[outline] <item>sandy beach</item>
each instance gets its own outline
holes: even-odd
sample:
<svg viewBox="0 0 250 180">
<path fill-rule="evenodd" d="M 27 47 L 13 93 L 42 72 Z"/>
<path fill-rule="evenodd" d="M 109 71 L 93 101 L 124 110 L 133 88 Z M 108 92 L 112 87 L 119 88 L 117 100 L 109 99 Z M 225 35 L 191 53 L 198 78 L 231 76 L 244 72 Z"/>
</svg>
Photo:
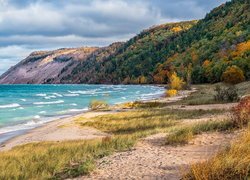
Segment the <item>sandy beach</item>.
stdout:
<svg viewBox="0 0 250 180">
<path fill-rule="evenodd" d="M 84 117 L 89 118 L 101 115 L 113 113 L 114 112 L 87 112 L 82 114 L 81 114 L 67 118 L 65 118 L 53 121 L 31 130 L 24 134 L 13 138 L 1 144 L 0 151 L 3 151 L 8 150 L 16 146 L 25 144 L 33 142 L 52 141 L 60 141 L 75 140 L 90 139 L 101 138 L 107 136 L 107 134 L 92 128 L 82 128 L 78 127 L 76 123 L 74 123 L 74 119 L 78 118 L 79 117 Z"/>
</svg>

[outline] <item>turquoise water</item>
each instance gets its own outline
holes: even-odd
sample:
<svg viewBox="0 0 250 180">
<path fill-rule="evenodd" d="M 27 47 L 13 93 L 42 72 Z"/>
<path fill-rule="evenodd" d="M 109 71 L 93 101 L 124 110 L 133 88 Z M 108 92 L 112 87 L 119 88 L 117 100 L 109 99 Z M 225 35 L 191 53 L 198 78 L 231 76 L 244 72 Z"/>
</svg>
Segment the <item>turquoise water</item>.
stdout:
<svg viewBox="0 0 250 180">
<path fill-rule="evenodd" d="M 123 85 L 0 85 L 0 142 L 5 140 L 22 132 L 41 125 L 45 123 L 56 119 L 74 115 L 74 114 L 81 113 L 88 110 L 89 103 L 93 100 L 104 100 L 110 104 L 118 104 L 120 103 L 138 100 L 145 100 L 155 98 L 161 96 L 165 89 L 161 87 L 151 86 Z"/>
</svg>

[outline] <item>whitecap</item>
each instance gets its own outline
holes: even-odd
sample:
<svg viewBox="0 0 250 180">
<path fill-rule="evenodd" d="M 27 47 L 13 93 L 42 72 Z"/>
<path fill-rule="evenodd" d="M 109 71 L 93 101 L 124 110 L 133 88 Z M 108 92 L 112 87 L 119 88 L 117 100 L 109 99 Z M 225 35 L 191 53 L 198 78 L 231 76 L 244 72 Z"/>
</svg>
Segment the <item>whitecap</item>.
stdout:
<svg viewBox="0 0 250 180">
<path fill-rule="evenodd" d="M 97 90 L 90 90 L 88 91 L 68 91 L 69 93 L 74 94 L 92 94 L 96 93 Z"/>
<path fill-rule="evenodd" d="M 21 101 L 26 102 L 28 100 L 24 99 L 20 99 Z"/>
<path fill-rule="evenodd" d="M 39 114 L 46 114 L 46 111 L 40 111 Z"/>
<path fill-rule="evenodd" d="M 36 96 L 43 97 L 47 96 L 47 94 L 36 94 Z"/>
<path fill-rule="evenodd" d="M 64 94 L 64 96 L 68 97 L 72 97 L 79 96 L 79 94 Z"/>
<path fill-rule="evenodd" d="M 73 103 L 69 105 L 73 106 L 77 106 L 77 104 L 75 103 Z"/>
<path fill-rule="evenodd" d="M 40 116 L 39 115 L 35 115 L 34 118 L 35 119 L 40 119 Z"/>
<path fill-rule="evenodd" d="M 54 95 L 58 97 L 63 97 L 61 94 L 57 93 L 51 93 Z"/>
<path fill-rule="evenodd" d="M 9 108 L 21 107 L 20 106 L 20 104 L 14 103 L 13 104 L 1 105 L 0 104 L 0 109 Z"/>
<path fill-rule="evenodd" d="M 47 96 L 43 98 L 46 99 L 57 98 L 57 96 L 51 95 L 53 96 Z"/>
<path fill-rule="evenodd" d="M 35 102 L 32 104 L 37 105 L 41 105 L 54 104 L 60 104 L 65 102 L 63 100 L 59 100 L 57 101 L 43 102 Z"/>
</svg>

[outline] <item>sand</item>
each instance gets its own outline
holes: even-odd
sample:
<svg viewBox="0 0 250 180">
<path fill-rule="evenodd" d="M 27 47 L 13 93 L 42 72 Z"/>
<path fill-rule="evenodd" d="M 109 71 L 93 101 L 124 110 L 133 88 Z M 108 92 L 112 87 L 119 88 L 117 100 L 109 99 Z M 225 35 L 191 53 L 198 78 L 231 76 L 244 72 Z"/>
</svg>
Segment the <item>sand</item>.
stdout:
<svg viewBox="0 0 250 180">
<path fill-rule="evenodd" d="M 156 179 L 177 180 L 181 178 L 182 173 L 184 173 L 190 163 L 193 163 L 207 159 L 226 146 L 237 134 L 212 133 L 199 135 L 187 145 L 174 147 L 175 146 L 168 146 L 164 145 L 164 140 L 167 134 L 162 133 L 160 134 L 152 135 L 140 141 L 132 150 L 124 152 L 116 153 L 113 155 L 100 159 L 97 163 L 96 170 L 86 177 L 76 178 L 77 180 L 84 179 L 96 179 L 94 180 L 103 179 L 109 180 L 112 179 L 116 180 L 119 179 L 132 179 L 136 180 L 141 179 L 145 180 L 150 179 Z"/>
<path fill-rule="evenodd" d="M 75 118 L 80 117 L 90 118 L 93 117 L 100 115 L 109 114 L 113 112 L 89 112 L 87 113 L 81 114 L 73 117 L 56 120 L 52 122 L 48 123 L 43 126 L 33 129 L 24 134 L 11 139 L 1 144 L 0 151 L 10 150 L 12 148 L 16 146 L 25 144 L 33 142 L 52 141 L 57 141 L 78 140 L 89 139 L 102 138 L 108 135 L 96 129 L 90 128 L 82 128 L 78 127 L 74 121 Z"/>
</svg>

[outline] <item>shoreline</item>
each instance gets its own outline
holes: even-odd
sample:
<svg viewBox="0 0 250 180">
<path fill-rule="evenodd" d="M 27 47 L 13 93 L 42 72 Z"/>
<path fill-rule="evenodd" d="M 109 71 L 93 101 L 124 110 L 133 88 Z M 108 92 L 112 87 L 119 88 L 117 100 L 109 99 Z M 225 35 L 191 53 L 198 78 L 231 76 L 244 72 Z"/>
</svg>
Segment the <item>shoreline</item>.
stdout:
<svg viewBox="0 0 250 180">
<path fill-rule="evenodd" d="M 90 112 L 91 110 L 88 109 L 80 112 L 76 112 L 71 114 L 68 114 L 64 116 L 56 116 L 52 118 L 49 121 L 49 118 L 45 117 L 43 121 L 39 124 L 34 125 L 19 129 L 13 129 L 12 131 L 8 131 L 1 134 L 0 135 L 1 136 L 0 141 L 0 152 L 2 148 L 2 147 L 11 140 L 23 135 L 28 134 L 34 130 L 42 128 L 47 125 L 56 121 L 60 121 L 66 119 L 73 119 L 79 115 L 82 116 L 86 113 Z M 147 101 L 162 98 L 162 97 L 164 94 L 164 92 L 163 91 L 161 95 L 154 95 L 156 96 L 149 98 L 151 99 L 143 100 L 139 100 L 142 101 Z M 114 107 L 120 104 L 122 104 L 125 102 L 121 102 L 117 104 L 113 104 L 110 106 L 112 111 L 113 108 L 115 111 Z M 154 85 L 152 86 L 161 87 L 167 87 L 165 86 Z M 137 101 L 136 98 L 135 100 L 126 102 L 126 103 L 130 102 L 134 102 Z M 21 124 L 17 124 L 16 126 L 23 125 Z M 28 123 L 26 122 L 23 124 L 25 125 Z M 5 128 L 10 126 L 5 126 L 7 127 L 2 127 Z M 10 127 L 12 127 L 11 125 Z"/>
<path fill-rule="evenodd" d="M 83 128 L 78 126 L 74 121 L 76 119 L 80 117 L 83 118 L 89 118 L 94 117 L 99 115 L 110 114 L 114 113 L 129 110 L 127 109 L 123 109 L 113 104 L 108 111 L 93 111 L 91 110 L 64 118 L 58 119 L 45 123 L 41 126 L 30 129 L 24 132 L 17 136 L 11 138 L 1 143 L 0 144 L 0 152 L 9 150 L 16 146 L 32 143 L 50 141 L 57 141 L 55 142 L 74 140 L 85 140 L 98 138 L 102 138 L 108 136 L 108 134 L 102 132 L 96 129 L 90 128 Z M 145 100 L 141 102 L 152 102 L 150 101 L 159 102 L 165 102 L 169 103 L 178 101 L 186 97 L 191 93 L 197 91 L 194 89 L 190 90 L 180 91 L 178 96 L 172 97 L 164 97 L 164 93 L 159 97 L 149 100 Z M 137 101 L 132 101 L 135 102 Z"/>
</svg>

